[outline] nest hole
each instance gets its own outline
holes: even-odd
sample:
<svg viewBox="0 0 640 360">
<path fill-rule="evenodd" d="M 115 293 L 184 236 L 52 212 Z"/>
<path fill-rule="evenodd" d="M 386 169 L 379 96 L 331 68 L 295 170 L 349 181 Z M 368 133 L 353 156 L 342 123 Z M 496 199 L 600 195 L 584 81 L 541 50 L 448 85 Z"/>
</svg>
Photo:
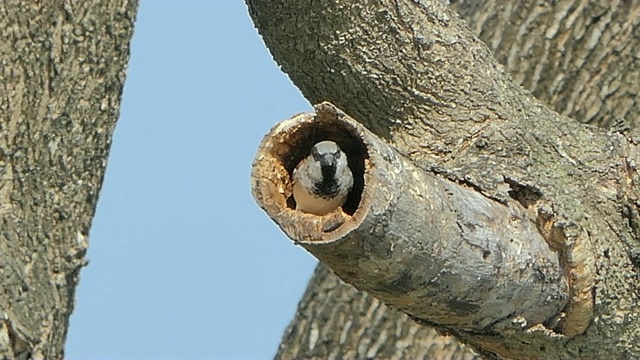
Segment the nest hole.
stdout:
<svg viewBox="0 0 640 360">
<path fill-rule="evenodd" d="M 343 211 L 349 215 L 354 215 L 360 203 L 364 187 L 365 159 L 369 158 L 365 144 L 361 141 L 359 136 L 353 132 L 354 130 L 334 119 L 320 119 L 316 116 L 316 121 L 302 124 L 281 143 L 284 147 L 280 158 L 291 179 L 293 171 L 299 162 L 310 154 L 313 146 L 320 141 L 329 140 L 336 142 L 348 158 L 348 164 L 354 178 L 354 185 L 343 207 Z M 295 200 L 291 194 L 286 200 L 287 208 L 296 209 Z"/>
</svg>

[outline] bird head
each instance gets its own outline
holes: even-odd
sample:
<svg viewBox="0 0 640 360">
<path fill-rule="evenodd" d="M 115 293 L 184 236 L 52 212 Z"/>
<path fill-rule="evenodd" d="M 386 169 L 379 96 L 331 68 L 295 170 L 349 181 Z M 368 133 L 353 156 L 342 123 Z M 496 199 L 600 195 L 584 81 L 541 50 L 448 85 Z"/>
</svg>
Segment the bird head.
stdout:
<svg viewBox="0 0 640 360">
<path fill-rule="evenodd" d="M 342 152 L 336 143 L 332 141 L 321 141 L 315 145 L 312 149 L 311 153 L 315 161 L 323 168 L 335 168 L 342 155 Z"/>
</svg>

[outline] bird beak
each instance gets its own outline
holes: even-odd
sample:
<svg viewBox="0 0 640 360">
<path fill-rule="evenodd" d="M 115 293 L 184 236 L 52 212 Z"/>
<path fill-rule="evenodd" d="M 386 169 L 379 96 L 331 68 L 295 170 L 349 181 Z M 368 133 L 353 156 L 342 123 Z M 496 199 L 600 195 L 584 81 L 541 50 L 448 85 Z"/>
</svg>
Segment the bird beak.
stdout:
<svg viewBox="0 0 640 360">
<path fill-rule="evenodd" d="M 322 157 L 320 162 L 322 166 L 331 167 L 333 167 L 335 164 L 335 160 L 336 160 L 332 154 L 327 154 Z"/>
</svg>

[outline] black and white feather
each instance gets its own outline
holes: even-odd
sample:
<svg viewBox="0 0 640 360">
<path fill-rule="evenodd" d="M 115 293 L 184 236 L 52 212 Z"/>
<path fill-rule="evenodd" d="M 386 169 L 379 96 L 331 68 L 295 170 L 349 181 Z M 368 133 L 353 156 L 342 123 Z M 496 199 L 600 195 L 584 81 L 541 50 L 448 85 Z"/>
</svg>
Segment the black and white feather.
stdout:
<svg viewBox="0 0 640 360">
<path fill-rule="evenodd" d="M 323 215 L 333 211 L 344 204 L 353 186 L 353 176 L 348 164 L 348 160 L 346 155 L 335 142 L 326 140 L 315 144 L 310 155 L 302 160 L 296 167 L 293 173 L 293 194 L 298 210 L 318 215 Z"/>
</svg>

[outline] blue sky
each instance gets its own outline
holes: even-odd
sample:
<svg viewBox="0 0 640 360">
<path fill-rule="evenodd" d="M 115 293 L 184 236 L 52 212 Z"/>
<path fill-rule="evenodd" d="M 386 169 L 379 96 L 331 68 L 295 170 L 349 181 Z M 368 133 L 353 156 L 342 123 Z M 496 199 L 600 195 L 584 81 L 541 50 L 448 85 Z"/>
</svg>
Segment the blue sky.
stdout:
<svg viewBox="0 0 640 360">
<path fill-rule="evenodd" d="M 67 339 L 66 354 L 67 359 L 158 358 L 222 358 L 265 359 L 273 357 L 283 331 L 295 313 L 295 309 L 316 263 L 312 257 L 291 243 L 255 204 L 251 196 L 249 182 L 250 166 L 261 138 L 275 123 L 311 107 L 273 61 L 251 22 L 242 0 L 143 0 L 139 9 L 121 112 L 113 143 L 105 180 L 90 235 L 89 266 L 83 270 Z"/>
</svg>

